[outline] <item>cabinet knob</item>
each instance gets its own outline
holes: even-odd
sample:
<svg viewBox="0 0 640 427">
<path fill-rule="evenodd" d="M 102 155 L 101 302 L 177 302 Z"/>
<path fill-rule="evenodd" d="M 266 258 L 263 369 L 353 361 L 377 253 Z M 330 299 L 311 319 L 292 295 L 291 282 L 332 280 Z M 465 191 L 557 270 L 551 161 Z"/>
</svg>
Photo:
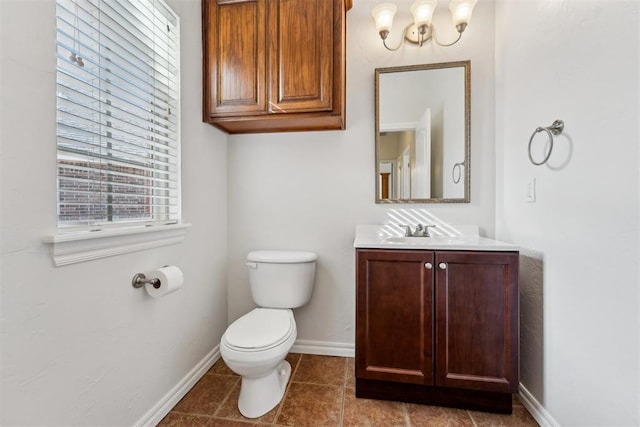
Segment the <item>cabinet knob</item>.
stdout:
<svg viewBox="0 0 640 427">
<path fill-rule="evenodd" d="M 425 264 L 425 268 L 430 270 L 430 268 L 431 270 L 433 266 L 432 263 L 428 262 L 426 263 Z"/>
<path fill-rule="evenodd" d="M 439 264 L 439 268 L 443 270 L 447 268 L 447 267 L 446 263 L 442 263 L 444 262 L 440 263 Z"/>
</svg>

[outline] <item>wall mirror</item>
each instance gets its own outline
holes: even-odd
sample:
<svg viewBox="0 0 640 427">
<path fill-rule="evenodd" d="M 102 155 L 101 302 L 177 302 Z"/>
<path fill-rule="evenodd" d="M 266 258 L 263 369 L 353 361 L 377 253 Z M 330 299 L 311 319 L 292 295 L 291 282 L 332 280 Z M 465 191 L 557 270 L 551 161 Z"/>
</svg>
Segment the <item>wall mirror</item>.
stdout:
<svg viewBox="0 0 640 427">
<path fill-rule="evenodd" d="M 470 61 L 462 61 L 433 64 L 380 68 L 375 69 L 376 133 L 376 203 L 468 203 L 470 191 Z"/>
</svg>

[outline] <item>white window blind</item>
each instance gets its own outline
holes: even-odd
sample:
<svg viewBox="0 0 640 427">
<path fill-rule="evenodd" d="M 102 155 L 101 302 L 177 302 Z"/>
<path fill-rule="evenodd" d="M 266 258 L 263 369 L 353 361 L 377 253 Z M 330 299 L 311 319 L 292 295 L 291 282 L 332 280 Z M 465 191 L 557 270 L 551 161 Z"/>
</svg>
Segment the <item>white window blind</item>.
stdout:
<svg viewBox="0 0 640 427">
<path fill-rule="evenodd" d="M 180 220 L 179 145 L 179 19 L 162 0 L 57 0 L 57 196 L 58 226 L 104 226 L 108 224 L 139 223 L 172 223 Z"/>
</svg>

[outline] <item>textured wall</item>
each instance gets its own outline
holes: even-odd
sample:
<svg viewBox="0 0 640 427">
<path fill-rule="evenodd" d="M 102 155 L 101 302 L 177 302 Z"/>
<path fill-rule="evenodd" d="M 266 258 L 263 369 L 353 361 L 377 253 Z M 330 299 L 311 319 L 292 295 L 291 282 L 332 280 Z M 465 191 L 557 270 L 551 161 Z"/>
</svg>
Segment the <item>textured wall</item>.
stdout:
<svg viewBox="0 0 640 427">
<path fill-rule="evenodd" d="M 540 0 L 502 1 L 496 5 L 496 148 L 497 157 L 496 236 L 522 246 L 521 277 L 521 382 L 561 425 L 637 425 L 639 421 L 639 273 L 639 104 L 639 3 L 635 1 L 600 2 L 579 0 L 559 1 Z M 565 121 L 565 132 L 555 140 L 553 154 L 546 166 L 532 166 L 527 157 L 527 145 L 534 128 L 551 124 L 557 118 Z M 527 182 L 536 179 L 536 203 L 525 202 Z M 533 153 L 541 157 L 545 137 L 537 137 Z"/>
<path fill-rule="evenodd" d="M 0 421 L 1 425 L 133 425 L 195 367 L 218 343 L 226 325 L 226 136 L 201 122 L 200 0 L 170 1 L 182 19 L 182 108 L 183 218 L 191 224 L 185 243 L 56 268 L 42 239 L 56 231 L 55 1 L 51 0 L 1 0 L 0 4 L 1 84 L 0 128 L 1 156 L 1 320 L 1 371 Z M 176 264 L 184 270 L 185 284 L 180 291 L 156 300 L 131 286 L 131 277 L 137 272 L 150 270 L 165 264 Z"/>
<path fill-rule="evenodd" d="M 347 131 L 244 135 L 229 136 L 229 319 L 233 320 L 253 308 L 243 259 L 250 250 L 266 248 L 311 250 L 319 254 L 317 278 L 312 300 L 308 305 L 295 311 L 299 340 L 354 344 L 354 251 L 352 247 L 356 223 L 380 224 L 387 220 L 390 205 L 375 205 L 374 116 L 374 69 L 378 67 L 471 60 L 472 95 L 471 100 L 471 149 L 472 153 L 471 204 L 402 205 L 398 207 L 426 209 L 433 215 L 454 224 L 478 224 L 486 235 L 493 236 L 494 209 L 493 58 L 493 2 L 480 2 L 462 42 L 448 49 L 428 45 L 420 49 L 408 46 L 395 53 L 385 51 L 376 32 L 371 10 L 378 1 L 358 0 L 347 14 Z M 411 1 L 402 0 L 391 36 L 394 44 L 402 27 L 411 19 L 409 9 Z M 451 36 L 445 30 L 452 28 L 448 8 L 439 8 L 436 17 L 442 28 L 442 37 Z"/>
</svg>

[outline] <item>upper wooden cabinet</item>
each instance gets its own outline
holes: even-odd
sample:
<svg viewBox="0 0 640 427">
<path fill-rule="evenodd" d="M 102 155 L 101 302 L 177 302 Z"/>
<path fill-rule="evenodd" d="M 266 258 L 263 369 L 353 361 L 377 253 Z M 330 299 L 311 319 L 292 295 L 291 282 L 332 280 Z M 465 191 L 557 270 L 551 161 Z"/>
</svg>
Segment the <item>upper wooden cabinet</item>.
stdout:
<svg viewBox="0 0 640 427">
<path fill-rule="evenodd" d="M 351 5 L 351 1 L 339 0 L 203 0 L 203 120 L 229 133 L 248 133 L 317 130 L 345 129 L 345 57 L 346 11 Z"/>
</svg>

